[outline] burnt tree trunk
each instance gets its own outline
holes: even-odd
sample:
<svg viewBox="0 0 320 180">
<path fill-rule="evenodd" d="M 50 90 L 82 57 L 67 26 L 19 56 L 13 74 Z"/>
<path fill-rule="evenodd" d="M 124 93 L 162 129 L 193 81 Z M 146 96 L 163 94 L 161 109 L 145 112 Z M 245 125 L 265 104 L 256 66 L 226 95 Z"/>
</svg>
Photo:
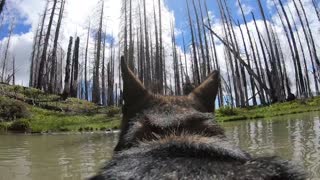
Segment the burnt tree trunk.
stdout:
<svg viewBox="0 0 320 180">
<path fill-rule="evenodd" d="M 71 93 L 71 97 L 77 98 L 78 86 L 79 67 L 79 49 L 80 39 L 78 36 L 77 39 L 76 38 L 73 54 L 73 65 L 72 70 L 73 68 L 72 80 L 72 84 L 70 85 Z"/>
<path fill-rule="evenodd" d="M 42 89 L 44 86 L 44 82 L 43 84 L 45 66 L 47 58 L 47 52 L 49 44 L 49 40 L 51 32 L 52 24 L 53 24 L 53 20 L 55 13 L 56 8 L 57 0 L 53 0 L 53 4 L 50 17 L 47 31 L 44 42 L 42 53 L 40 61 L 37 86 L 38 89 Z"/>
<path fill-rule="evenodd" d="M 64 83 L 65 85 L 63 93 L 63 98 L 66 99 L 69 97 L 70 93 L 70 79 L 71 71 L 70 73 L 71 67 L 70 68 L 71 64 L 71 54 L 73 41 L 73 37 L 70 37 L 69 42 L 67 54 L 67 57 L 65 71 L 65 78 Z"/>
</svg>

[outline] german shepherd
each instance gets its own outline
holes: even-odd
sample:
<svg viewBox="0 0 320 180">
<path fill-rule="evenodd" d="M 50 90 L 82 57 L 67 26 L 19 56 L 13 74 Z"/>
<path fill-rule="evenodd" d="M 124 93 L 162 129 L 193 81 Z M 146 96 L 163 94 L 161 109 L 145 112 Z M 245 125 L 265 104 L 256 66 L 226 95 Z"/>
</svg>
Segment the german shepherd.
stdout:
<svg viewBox="0 0 320 180">
<path fill-rule="evenodd" d="M 276 157 L 253 157 L 232 144 L 225 136 L 224 131 L 216 122 L 213 115 L 215 99 L 220 85 L 220 79 L 219 72 L 215 71 L 209 75 L 207 79 L 187 96 L 177 97 L 171 97 L 155 95 L 148 91 L 128 67 L 122 58 L 121 63 L 124 85 L 124 95 L 123 118 L 121 128 L 121 132 L 118 143 L 114 150 L 114 155 L 112 159 L 92 180 L 118 179 L 186 179 L 190 180 L 199 179 L 268 179 L 272 180 L 289 179 L 305 179 L 305 174 L 302 168 L 295 166 L 291 162 L 280 159 Z"/>
</svg>

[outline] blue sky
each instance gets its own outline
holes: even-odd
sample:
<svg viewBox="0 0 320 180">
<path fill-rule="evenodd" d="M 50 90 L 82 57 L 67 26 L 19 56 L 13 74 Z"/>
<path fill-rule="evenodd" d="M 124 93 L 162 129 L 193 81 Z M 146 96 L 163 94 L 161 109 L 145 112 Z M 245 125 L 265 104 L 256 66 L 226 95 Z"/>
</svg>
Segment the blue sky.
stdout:
<svg viewBox="0 0 320 180">
<path fill-rule="evenodd" d="M 186 0 L 164 0 L 167 6 L 174 14 L 176 22 L 176 28 L 180 30 L 184 33 L 186 41 L 190 41 L 190 37 L 187 9 Z M 242 2 L 244 11 L 250 14 L 246 14 L 247 21 L 251 22 L 252 18 L 250 12 L 252 11 L 255 15 L 256 19 L 261 19 L 260 11 L 259 9 L 257 0 L 239 0 Z M 220 17 L 218 6 L 216 0 L 199 0 L 202 4 L 202 9 L 205 13 L 203 15 L 205 19 L 207 16 L 205 11 L 204 2 L 206 1 L 209 10 L 214 15 L 214 21 L 219 21 Z M 241 15 L 237 0 L 227 0 L 227 3 L 233 16 L 235 21 L 239 20 L 240 24 L 244 23 L 243 19 Z M 271 18 L 274 12 L 274 9 L 268 8 L 267 1 L 261 0 L 267 19 Z M 177 36 L 177 43 L 182 45 L 182 36 Z M 194 11 L 192 4 L 192 1 L 189 0 L 190 12 L 193 13 Z M 196 6 L 198 6 L 198 0 L 195 0 Z M 200 19 L 200 14 L 199 17 Z"/>
<path fill-rule="evenodd" d="M 176 22 L 176 28 L 177 28 L 184 31 L 184 30 L 188 29 L 187 14 L 187 7 L 185 2 L 187 2 L 184 0 L 165 0 L 165 2 L 167 6 L 174 14 Z M 14 34 L 21 34 L 26 33 L 30 30 L 31 26 L 31 24 L 26 23 L 24 18 L 20 18 L 16 21 L 18 21 L 14 30 Z M 233 17 L 238 17 L 238 18 L 234 20 L 238 20 L 242 23 L 243 22 L 242 18 L 238 12 L 239 10 L 236 0 L 231 0 L 233 1 L 227 1 L 227 2 L 229 6 L 232 13 Z M 253 0 L 243 0 L 240 2 L 242 2 L 248 7 L 252 8 L 252 10 L 258 19 L 260 18 L 260 13 L 257 5 L 257 1 Z M 206 0 L 207 2 L 208 7 L 209 11 L 213 12 L 214 16 L 218 19 L 220 17 L 219 12 L 216 1 L 212 0 Z M 7 23 L 1 28 L 0 35 L 0 39 L 1 39 L 7 36 L 9 28 L 9 24 Z M 263 5 L 263 6 L 268 17 L 270 17 L 270 13 L 268 8 L 267 7 L 266 1 L 262 1 Z M 194 12 L 192 4 L 192 1 L 188 1 L 190 2 L 191 13 Z M 249 20 L 251 19 L 251 15 L 246 16 Z M 186 36 L 189 32 L 183 32 Z M 205 1 L 203 0 L 199 0 L 203 3 Z M 205 11 L 204 5 L 203 7 L 203 11 Z M 197 6 L 197 0 L 195 2 Z M 203 15 L 206 17 L 206 14 Z"/>
<path fill-rule="evenodd" d="M 23 34 L 29 32 L 31 28 L 31 25 L 30 24 L 26 24 L 21 21 L 19 21 L 15 26 L 13 33 L 14 34 Z M 0 34 L 0 39 L 4 39 L 2 38 L 7 37 L 9 32 L 10 26 L 7 22 L 6 24 L 5 24 L 1 27 Z"/>
</svg>

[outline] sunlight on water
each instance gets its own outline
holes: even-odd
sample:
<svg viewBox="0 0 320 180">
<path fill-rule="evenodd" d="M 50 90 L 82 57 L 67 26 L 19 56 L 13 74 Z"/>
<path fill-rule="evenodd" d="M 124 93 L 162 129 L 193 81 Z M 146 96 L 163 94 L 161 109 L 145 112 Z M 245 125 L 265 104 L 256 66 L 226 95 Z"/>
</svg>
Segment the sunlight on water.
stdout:
<svg viewBox="0 0 320 180">
<path fill-rule="evenodd" d="M 93 175 L 105 162 L 111 158 L 113 148 L 117 141 L 117 135 L 97 134 L 67 135 L 11 135 L 0 135 L 0 180 L 51 180 L 62 179 L 67 180 L 80 179 L 84 179 Z M 320 112 L 310 113 L 278 117 L 264 120 L 243 121 L 224 123 L 223 126 L 225 127 L 227 136 L 236 144 L 242 148 L 257 156 L 266 155 L 276 155 L 286 159 L 292 160 L 304 167 L 307 171 L 311 179 L 320 178 Z"/>
</svg>

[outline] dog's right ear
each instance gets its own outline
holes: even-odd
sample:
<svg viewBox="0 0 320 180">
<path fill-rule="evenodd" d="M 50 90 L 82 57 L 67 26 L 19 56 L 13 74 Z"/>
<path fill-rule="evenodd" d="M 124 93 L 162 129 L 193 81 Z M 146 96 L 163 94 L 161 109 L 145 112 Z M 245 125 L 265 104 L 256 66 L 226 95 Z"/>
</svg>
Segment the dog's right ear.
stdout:
<svg viewBox="0 0 320 180">
<path fill-rule="evenodd" d="M 146 89 L 142 83 L 134 74 L 129 68 L 126 63 L 123 56 L 121 58 L 121 67 L 123 82 L 123 95 L 124 101 L 126 106 L 131 106 L 138 103 L 139 102 L 146 98 L 149 94 L 149 93 Z"/>
<path fill-rule="evenodd" d="M 214 110 L 216 95 L 217 97 L 219 86 L 220 88 L 220 75 L 219 71 L 213 71 L 203 83 L 199 85 L 196 89 L 194 89 L 192 93 L 190 93 L 188 97 L 190 98 L 202 106 L 204 108 L 202 108 L 204 112 L 213 112 Z"/>
</svg>

